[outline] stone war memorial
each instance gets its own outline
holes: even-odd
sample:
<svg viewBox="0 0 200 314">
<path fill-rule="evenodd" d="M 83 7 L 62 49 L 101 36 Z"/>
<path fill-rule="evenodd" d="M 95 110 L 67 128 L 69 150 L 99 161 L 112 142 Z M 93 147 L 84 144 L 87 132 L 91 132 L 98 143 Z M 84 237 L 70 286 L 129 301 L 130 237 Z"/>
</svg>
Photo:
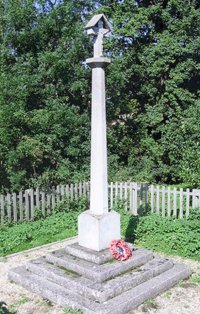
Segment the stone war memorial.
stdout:
<svg viewBox="0 0 200 314">
<path fill-rule="evenodd" d="M 81 310 L 85 313 L 105 313 L 120 314 L 127 313 L 141 304 L 146 300 L 152 298 L 173 286 L 181 280 L 188 278 L 191 272 L 189 268 L 182 264 L 178 264 L 169 259 L 161 257 L 145 249 L 135 247 L 131 244 L 123 244 L 126 249 L 131 251 L 125 260 L 114 258 L 109 248 L 112 242 L 119 257 L 123 248 L 116 243 L 121 243 L 120 238 L 120 218 L 119 214 L 108 209 L 107 147 L 106 134 L 105 69 L 111 60 L 103 56 L 103 40 L 105 35 L 111 31 L 111 25 L 103 14 L 98 14 L 93 17 L 85 27 L 88 34 L 94 36 L 94 56 L 86 60 L 87 65 L 92 69 L 92 111 L 90 189 L 90 209 L 79 215 L 78 222 L 78 242 L 67 246 L 63 249 L 52 252 L 43 257 L 31 261 L 24 265 L 11 270 L 8 277 L 16 283 L 63 307 Z"/>
</svg>

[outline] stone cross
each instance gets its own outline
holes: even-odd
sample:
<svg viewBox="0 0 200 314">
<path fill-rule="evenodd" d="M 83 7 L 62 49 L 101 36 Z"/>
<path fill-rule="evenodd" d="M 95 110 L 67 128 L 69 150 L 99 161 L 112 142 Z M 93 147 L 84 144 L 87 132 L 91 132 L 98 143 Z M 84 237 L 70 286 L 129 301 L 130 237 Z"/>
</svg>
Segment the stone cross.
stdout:
<svg viewBox="0 0 200 314">
<path fill-rule="evenodd" d="M 103 39 L 106 34 L 111 31 L 110 25 L 104 14 L 98 14 L 93 17 L 86 26 L 87 33 L 94 36 L 94 57 L 86 60 L 86 64 L 92 68 L 92 112 L 91 135 L 91 158 L 90 181 L 90 210 L 85 212 L 79 216 L 78 225 L 78 237 L 80 245 L 99 251 L 108 247 L 111 240 L 120 238 L 120 217 L 115 211 L 109 212 L 108 207 L 108 189 L 107 166 L 107 151 L 106 128 L 106 108 L 105 85 L 105 67 L 110 63 L 110 59 L 103 57 Z"/>
<path fill-rule="evenodd" d="M 101 19 L 98 23 L 98 32 L 94 39 L 94 57 L 103 57 L 103 39 L 105 35 L 108 31 L 107 30 L 103 28 L 103 22 Z"/>
</svg>

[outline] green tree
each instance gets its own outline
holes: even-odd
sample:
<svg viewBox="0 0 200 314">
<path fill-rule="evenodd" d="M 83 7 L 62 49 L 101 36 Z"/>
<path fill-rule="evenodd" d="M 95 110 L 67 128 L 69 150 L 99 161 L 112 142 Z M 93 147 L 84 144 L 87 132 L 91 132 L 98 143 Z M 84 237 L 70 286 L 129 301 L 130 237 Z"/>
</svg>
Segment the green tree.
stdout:
<svg viewBox="0 0 200 314">
<path fill-rule="evenodd" d="M 0 7 L 0 37 L 1 53 L 0 66 L 0 171 L 2 187 L 15 189 L 32 184 L 49 184 L 89 178 L 89 147 L 91 71 L 85 66 L 84 61 L 92 52 L 92 42 L 84 32 L 84 26 L 94 13 L 104 12 L 113 24 L 113 32 L 106 40 L 105 49 L 112 62 L 107 69 L 107 102 L 109 165 L 110 179 L 125 179 L 172 183 L 184 183 L 199 186 L 200 158 L 199 154 L 200 130 L 199 88 L 200 84 L 200 5 L 199 1 L 161 0 L 148 1 L 122 0 L 115 1 L 49 0 L 4 0 Z"/>
<path fill-rule="evenodd" d="M 89 129 L 88 100 L 89 94 L 88 77 L 90 72 L 85 69 L 83 62 L 88 54 L 88 39 L 84 34 L 83 29 L 84 11 L 88 11 L 89 1 L 74 1 L 60 2 L 53 5 L 53 1 L 16 0 L 5 2 L 2 10 L 3 30 L 1 38 L 2 63 L 1 76 L 1 88 L 2 92 L 0 105 L 1 115 L 0 127 L 1 137 L 1 171 L 4 175 L 1 185 L 18 189 L 22 186 L 34 183 L 46 184 L 64 182 L 84 178 L 88 175 L 88 167 L 89 147 L 88 143 Z"/>
<path fill-rule="evenodd" d="M 136 179 L 163 182 L 187 182 L 198 186 L 199 180 L 200 159 L 198 155 L 200 138 L 199 134 L 200 128 L 199 118 L 200 78 L 200 5 L 199 1 L 182 1 L 178 0 L 160 1 L 140 1 L 127 0 L 123 1 L 105 1 L 106 5 L 102 9 L 109 16 L 113 23 L 114 32 L 108 43 L 108 48 L 111 52 L 113 60 L 109 77 L 110 82 L 109 91 L 111 109 L 114 108 L 110 116 L 110 120 L 118 121 L 112 129 L 111 132 L 116 140 L 111 147 L 111 151 L 115 152 L 123 164 L 128 166 L 128 175 Z"/>
</svg>

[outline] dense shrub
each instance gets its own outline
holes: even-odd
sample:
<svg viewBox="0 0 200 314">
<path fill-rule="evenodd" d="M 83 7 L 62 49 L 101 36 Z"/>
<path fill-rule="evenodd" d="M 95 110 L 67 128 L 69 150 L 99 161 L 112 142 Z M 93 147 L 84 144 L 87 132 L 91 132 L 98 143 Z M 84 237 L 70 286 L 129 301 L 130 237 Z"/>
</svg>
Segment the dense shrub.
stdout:
<svg viewBox="0 0 200 314">
<path fill-rule="evenodd" d="M 141 245 L 153 250 L 163 252 L 167 254 L 178 255 L 194 259 L 200 261 L 200 209 L 191 211 L 190 215 L 188 219 L 184 219 L 164 218 L 157 214 L 148 214 L 140 218 L 132 216 L 129 216 L 122 212 L 121 215 L 122 233 L 126 240 L 133 242 L 136 244 Z"/>
</svg>

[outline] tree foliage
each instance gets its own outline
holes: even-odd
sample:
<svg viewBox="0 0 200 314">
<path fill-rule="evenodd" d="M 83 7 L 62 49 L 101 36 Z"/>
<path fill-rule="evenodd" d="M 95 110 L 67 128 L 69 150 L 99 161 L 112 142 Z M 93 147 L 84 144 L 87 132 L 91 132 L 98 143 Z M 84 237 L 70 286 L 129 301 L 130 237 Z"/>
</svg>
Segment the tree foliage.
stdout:
<svg viewBox="0 0 200 314">
<path fill-rule="evenodd" d="M 92 43 L 84 31 L 84 26 L 94 13 L 104 12 L 113 24 L 113 31 L 106 41 L 105 48 L 113 63 L 107 68 L 107 106 L 110 179 L 124 179 L 172 183 L 184 183 L 198 186 L 200 175 L 200 88 L 200 2 L 195 0 L 144 1 L 126 0 L 122 1 L 60 0 L 4 0 L 0 8 L 0 43 L 1 47 L 0 72 L 0 172 L 2 188 L 18 189 L 23 186 L 52 184 L 89 178 L 90 90 L 91 73 L 84 63 L 85 59 L 91 55 Z"/>
</svg>

